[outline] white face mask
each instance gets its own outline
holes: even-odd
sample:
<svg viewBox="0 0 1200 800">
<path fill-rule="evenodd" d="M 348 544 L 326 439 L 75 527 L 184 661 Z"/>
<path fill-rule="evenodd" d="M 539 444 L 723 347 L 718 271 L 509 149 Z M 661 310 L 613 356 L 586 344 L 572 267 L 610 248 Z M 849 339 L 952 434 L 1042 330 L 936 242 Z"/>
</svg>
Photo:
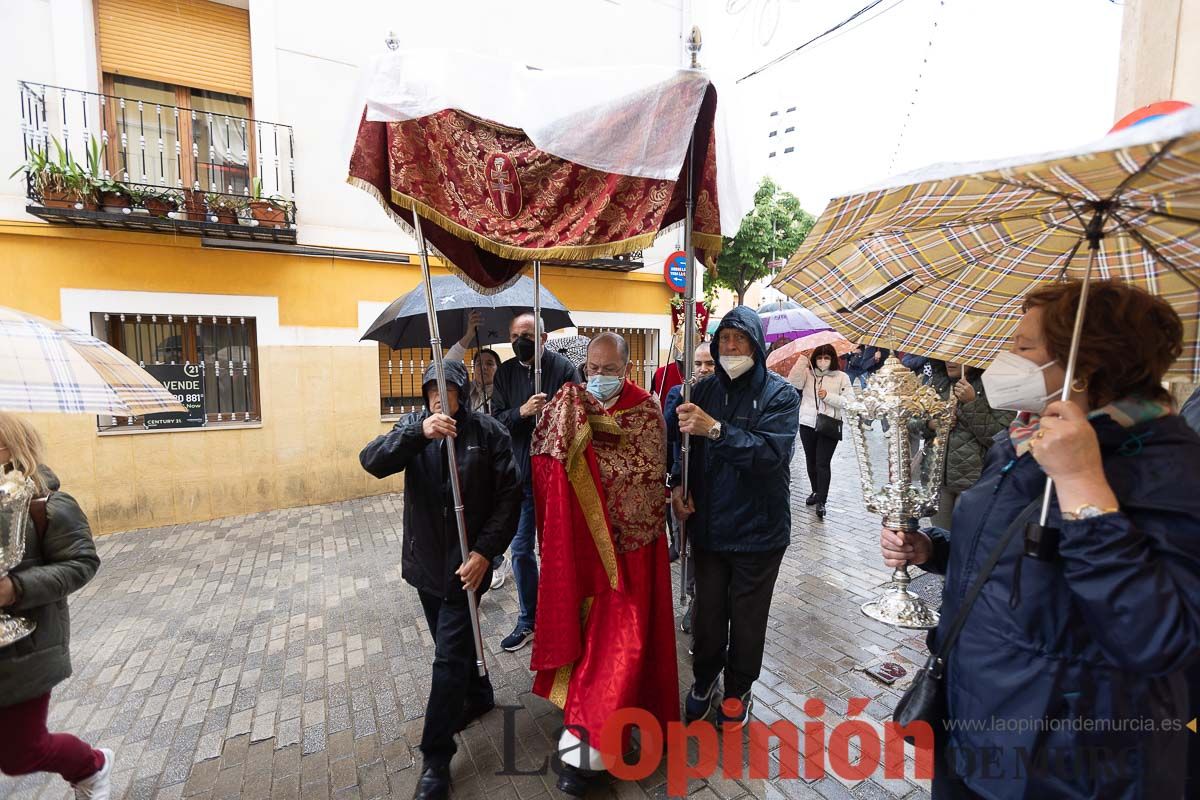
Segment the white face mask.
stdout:
<svg viewBox="0 0 1200 800">
<path fill-rule="evenodd" d="M 747 372 L 754 365 L 754 360 L 752 356 L 731 355 L 721 355 L 720 362 L 722 367 L 730 379 L 735 380 Z"/>
<path fill-rule="evenodd" d="M 988 403 L 993 409 L 1042 414 L 1049 400 L 1056 394 L 1047 392 L 1044 371 L 1052 365 L 1054 361 L 1040 366 L 1030 360 L 1009 351 L 1004 351 L 997 356 L 983 374 L 982 379 Z"/>
<path fill-rule="evenodd" d="M 818 359 L 816 362 L 817 369 L 821 371 L 828 371 L 831 365 L 831 360 L 827 359 Z"/>
</svg>

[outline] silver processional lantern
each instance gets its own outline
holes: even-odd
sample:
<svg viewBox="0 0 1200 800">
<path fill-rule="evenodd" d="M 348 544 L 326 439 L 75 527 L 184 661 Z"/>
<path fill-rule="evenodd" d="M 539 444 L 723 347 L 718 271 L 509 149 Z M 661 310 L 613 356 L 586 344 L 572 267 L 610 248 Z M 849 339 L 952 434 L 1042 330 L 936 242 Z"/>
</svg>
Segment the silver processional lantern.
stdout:
<svg viewBox="0 0 1200 800">
<path fill-rule="evenodd" d="M 881 514 L 886 527 L 915 532 L 919 519 L 936 511 L 944 473 L 947 439 L 954 416 L 955 400 L 943 401 L 933 388 L 921 384 L 915 375 L 892 356 L 868 382 L 867 387 L 845 406 L 845 420 L 857 451 L 864 500 L 868 511 Z M 864 614 L 887 624 L 907 628 L 926 629 L 937 627 L 938 615 L 922 598 L 908 591 L 910 578 L 906 564 L 896 569 L 882 596 L 861 606 Z"/>
<path fill-rule="evenodd" d="M 18 470 L 11 470 L 0 476 L 0 578 L 4 577 L 21 563 L 24 554 L 26 528 L 29 517 L 29 507 L 35 493 L 33 482 Z M 0 611 L 0 647 L 7 646 L 29 635 L 35 627 L 33 622 Z"/>
</svg>

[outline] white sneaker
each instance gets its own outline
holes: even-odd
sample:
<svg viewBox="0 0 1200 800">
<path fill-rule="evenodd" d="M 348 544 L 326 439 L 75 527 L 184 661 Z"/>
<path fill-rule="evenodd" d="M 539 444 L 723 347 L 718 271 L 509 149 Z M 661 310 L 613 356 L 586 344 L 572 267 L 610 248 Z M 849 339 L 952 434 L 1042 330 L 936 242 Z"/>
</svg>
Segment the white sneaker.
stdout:
<svg viewBox="0 0 1200 800">
<path fill-rule="evenodd" d="M 507 576 L 508 563 L 506 559 L 498 568 L 494 570 L 490 586 L 492 590 L 500 589 L 505 584 Z"/>
<path fill-rule="evenodd" d="M 96 773 L 90 777 L 78 783 L 73 785 L 75 800 L 111 800 L 111 775 L 114 757 L 113 751 L 105 748 L 99 748 L 105 759 L 103 767 Z"/>
</svg>

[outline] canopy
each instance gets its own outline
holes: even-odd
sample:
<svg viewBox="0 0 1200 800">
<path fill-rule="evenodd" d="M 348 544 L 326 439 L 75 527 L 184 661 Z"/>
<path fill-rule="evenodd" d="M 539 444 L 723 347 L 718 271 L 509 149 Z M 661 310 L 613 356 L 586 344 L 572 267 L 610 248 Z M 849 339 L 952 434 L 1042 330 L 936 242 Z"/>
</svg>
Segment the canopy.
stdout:
<svg viewBox="0 0 1200 800">
<path fill-rule="evenodd" d="M 713 256 L 721 249 L 721 234 L 734 235 L 752 194 L 736 183 L 715 88 L 703 72 L 659 67 L 540 70 L 474 54 L 439 51 L 400 51 L 379 59 L 366 76 L 366 102 L 350 161 L 349 182 L 373 194 L 401 225 L 410 226 L 414 209 L 427 221 L 426 238 L 474 288 L 484 293 L 507 287 L 530 259 L 584 260 L 634 251 L 649 246 L 661 231 L 683 220 L 687 180 L 686 153 L 693 140 L 694 240 L 697 248 Z"/>
</svg>

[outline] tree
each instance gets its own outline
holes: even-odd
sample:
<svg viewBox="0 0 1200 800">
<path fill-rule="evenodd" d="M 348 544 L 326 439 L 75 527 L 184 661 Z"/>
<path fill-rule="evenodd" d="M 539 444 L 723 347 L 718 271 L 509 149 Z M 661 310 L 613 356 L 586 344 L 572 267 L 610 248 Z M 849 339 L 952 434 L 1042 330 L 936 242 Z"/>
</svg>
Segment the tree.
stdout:
<svg viewBox="0 0 1200 800">
<path fill-rule="evenodd" d="M 773 259 L 787 259 L 796 251 L 814 225 L 816 219 L 801 207 L 800 202 L 793 194 L 781 190 L 770 178 L 764 178 L 756 192 L 754 209 L 743 218 L 736 237 L 724 239 L 723 249 L 717 261 L 714 283 L 736 292 L 738 305 L 743 304 L 745 293 L 752 284 L 774 273 L 769 263 Z"/>
</svg>

